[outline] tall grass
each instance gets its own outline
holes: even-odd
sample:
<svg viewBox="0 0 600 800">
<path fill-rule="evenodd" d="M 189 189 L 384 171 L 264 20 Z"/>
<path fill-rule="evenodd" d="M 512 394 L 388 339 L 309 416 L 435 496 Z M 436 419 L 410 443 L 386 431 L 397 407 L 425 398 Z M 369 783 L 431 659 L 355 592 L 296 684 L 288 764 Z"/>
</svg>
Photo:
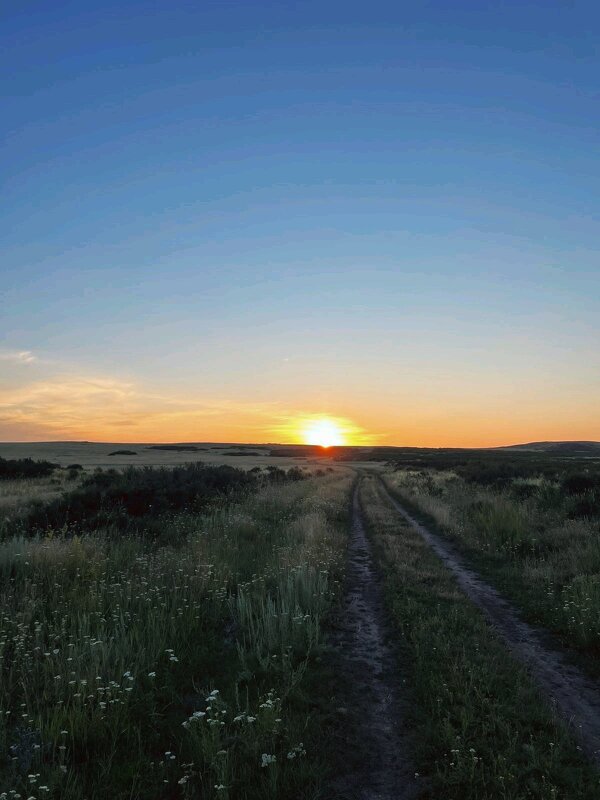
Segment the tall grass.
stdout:
<svg viewBox="0 0 600 800">
<path fill-rule="evenodd" d="M 69 478 L 69 474 L 63 471 L 56 471 L 52 476 L 22 479 L 4 480 L 0 483 L 0 540 L 4 531 L 9 531 L 14 522 L 28 512 L 34 503 L 46 503 L 60 498 L 65 490 L 74 486 Z"/>
<path fill-rule="evenodd" d="M 267 487 L 236 502 L 201 514 L 184 512 L 166 521 L 165 546 L 134 534 L 118 538 L 101 530 L 70 537 L 51 535 L 9 539 L 0 544 L 0 795 L 42 798 L 165 798 L 188 797 L 255 798 L 311 796 L 321 770 L 316 743 L 309 741 L 311 712 L 300 691 L 304 673 L 313 668 L 321 643 L 321 622 L 335 594 L 341 565 L 350 474 L 338 472 L 325 478 Z"/>
<path fill-rule="evenodd" d="M 565 729 L 547 708 L 525 673 L 491 631 L 482 615 L 458 587 L 454 579 L 415 530 L 398 515 L 373 479 L 365 481 L 361 495 L 368 527 L 382 571 L 388 603 L 401 638 L 403 669 L 414 696 L 415 755 L 417 772 L 429 779 L 432 797 L 447 800 L 572 800 L 595 800 L 599 790 L 599 775 L 586 763 Z"/>
<path fill-rule="evenodd" d="M 588 669 L 600 675 L 597 657 L 600 653 L 600 507 L 594 506 L 595 514 L 572 517 L 574 507 L 581 508 L 581 495 L 571 496 L 561 484 L 542 477 L 517 480 L 502 489 L 487 488 L 466 482 L 450 472 L 403 471 L 386 474 L 385 480 L 390 489 L 402 500 L 407 501 L 434 521 L 441 531 L 453 539 L 484 573 L 521 607 L 532 622 L 543 625 L 556 633 L 566 645 L 582 656 Z"/>
</svg>

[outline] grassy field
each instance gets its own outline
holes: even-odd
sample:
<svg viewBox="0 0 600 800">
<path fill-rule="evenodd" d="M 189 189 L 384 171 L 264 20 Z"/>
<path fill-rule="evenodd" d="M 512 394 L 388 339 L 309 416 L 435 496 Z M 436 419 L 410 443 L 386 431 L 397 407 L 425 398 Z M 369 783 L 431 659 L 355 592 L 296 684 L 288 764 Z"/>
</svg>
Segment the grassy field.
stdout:
<svg viewBox="0 0 600 800">
<path fill-rule="evenodd" d="M 245 469 L 257 466 L 318 466 L 330 461 L 324 452 L 321 457 L 285 455 L 290 450 L 288 446 L 266 445 L 238 445 L 211 443 L 190 443 L 186 445 L 174 445 L 175 449 L 164 449 L 165 445 L 113 443 L 70 442 L 39 442 L 35 443 L 0 443 L 0 457 L 7 459 L 20 459 L 29 458 L 54 462 L 65 468 L 72 463 L 80 464 L 87 470 L 97 468 L 121 468 L 125 466 L 172 466 L 189 463 L 226 464 Z M 283 455 L 270 455 L 274 452 Z M 299 448 L 298 453 L 305 453 Z"/>
<path fill-rule="evenodd" d="M 68 536 L 42 535 L 6 538 L 0 546 L 0 785 L 9 797 L 114 798 L 216 797 L 223 798 L 312 797 L 324 773 L 313 701 L 304 691 L 320 668 L 316 660 L 322 646 L 322 620 L 336 594 L 342 561 L 351 472 L 344 470 L 318 478 L 274 484 L 267 482 L 203 513 L 182 512 L 165 519 L 168 546 L 145 538 L 142 528 L 123 537 L 106 528 Z"/>
<path fill-rule="evenodd" d="M 41 478 L 7 480 L 0 483 L 0 519 L 13 519 L 21 516 L 34 501 L 45 503 L 55 500 L 62 496 L 65 491 L 71 488 L 71 479 L 67 473 L 60 472 Z"/>
<path fill-rule="evenodd" d="M 600 676 L 600 489 L 600 472 L 596 466 L 574 472 L 559 464 L 554 474 L 504 478 L 499 485 L 467 480 L 448 470 L 422 470 L 402 469 L 386 474 L 386 483 L 397 496 L 418 510 L 444 534 L 457 544 L 472 564 L 520 607 L 528 620 L 551 631 L 593 675 Z"/>
<path fill-rule="evenodd" d="M 373 553 L 371 580 L 385 587 L 385 608 L 368 622 L 390 633 L 399 660 L 389 688 L 404 686 L 406 752 L 401 756 L 417 776 L 421 800 L 592 800 L 598 796 L 600 777 L 549 701 L 419 534 L 396 512 L 381 483 L 439 533 L 457 544 L 469 562 L 596 676 L 600 638 L 600 521 L 596 462 L 532 455 L 409 453 L 406 462 L 379 463 L 259 454 L 208 459 L 216 450 L 148 450 L 148 464 L 117 464 L 107 453 L 140 445 L 75 445 L 21 453 L 63 465 L 57 468 L 22 462 L 24 478 L 15 478 L 21 463 L 4 462 L 0 490 L 0 799 L 175 800 L 190 798 L 343 800 L 331 790 L 353 751 L 372 736 L 351 711 L 366 701 L 345 677 L 361 668 L 331 642 L 330 627 L 355 598 L 345 570 L 347 540 L 357 513 L 350 502 L 356 484 Z M 356 785 L 357 797 L 367 796 L 369 787 Z M 0 457 L 19 457 L 15 449 Z"/>
<path fill-rule="evenodd" d="M 599 789 L 598 774 L 585 764 L 575 743 L 545 705 L 523 670 L 518 667 L 495 636 L 488 629 L 481 613 L 471 604 L 419 535 L 394 512 L 375 478 L 365 480 L 360 498 L 383 574 L 389 606 L 400 637 L 402 661 L 408 665 L 415 703 L 413 723 L 417 734 L 417 770 L 431 780 L 431 796 L 451 800 L 519 800 L 527 798 L 597 798 Z"/>
</svg>

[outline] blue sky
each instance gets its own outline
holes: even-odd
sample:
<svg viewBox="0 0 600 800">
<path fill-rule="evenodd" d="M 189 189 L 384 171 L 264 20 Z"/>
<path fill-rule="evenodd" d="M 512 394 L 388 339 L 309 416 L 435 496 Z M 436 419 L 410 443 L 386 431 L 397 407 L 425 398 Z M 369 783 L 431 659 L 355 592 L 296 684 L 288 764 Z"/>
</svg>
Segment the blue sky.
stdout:
<svg viewBox="0 0 600 800">
<path fill-rule="evenodd" d="M 597 407 L 600 400 L 599 125 L 600 58 L 597 51 L 600 11 L 590 2 L 355 3 L 317 2 L 22 3 L 3 14 L 2 261 L 0 438 L 231 439 L 266 437 L 284 419 L 322 412 L 349 420 L 371 440 L 416 444 L 492 444 L 524 438 L 600 438 Z"/>
</svg>

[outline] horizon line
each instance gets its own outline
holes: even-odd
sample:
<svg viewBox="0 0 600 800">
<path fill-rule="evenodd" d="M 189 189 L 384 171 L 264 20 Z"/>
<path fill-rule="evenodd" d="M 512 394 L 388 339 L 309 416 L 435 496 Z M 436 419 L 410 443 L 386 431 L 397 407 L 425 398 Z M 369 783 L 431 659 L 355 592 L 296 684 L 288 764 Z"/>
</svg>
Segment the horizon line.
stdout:
<svg viewBox="0 0 600 800">
<path fill-rule="evenodd" d="M 505 444 L 471 446 L 457 445 L 452 446 L 446 445 L 362 444 L 354 444 L 332 445 L 325 448 L 320 445 L 301 442 L 272 442 L 189 440 L 152 440 L 140 441 L 126 440 L 116 441 L 76 439 L 36 440 L 10 440 L 0 441 L 0 445 L 69 444 L 116 445 L 204 445 L 249 446 L 258 447 L 310 447 L 330 450 L 343 448 L 348 449 L 392 449 L 396 448 L 411 449 L 476 450 L 484 450 L 544 444 L 571 444 L 600 445 L 600 441 L 591 439 L 563 440 L 535 440 L 524 442 L 512 442 Z"/>
</svg>

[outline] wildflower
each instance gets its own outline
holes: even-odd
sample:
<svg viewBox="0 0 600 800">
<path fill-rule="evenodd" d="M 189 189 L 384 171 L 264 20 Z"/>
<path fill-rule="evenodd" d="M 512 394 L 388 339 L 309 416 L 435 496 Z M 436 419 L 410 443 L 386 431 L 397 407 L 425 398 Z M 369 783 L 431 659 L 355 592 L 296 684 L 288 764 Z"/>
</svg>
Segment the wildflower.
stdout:
<svg viewBox="0 0 600 800">
<path fill-rule="evenodd" d="M 148 677 L 151 678 L 157 677 L 156 676 L 156 672 L 153 671 L 153 672 L 148 673 Z"/>
<path fill-rule="evenodd" d="M 266 767 L 271 764 L 276 762 L 276 756 L 273 754 L 269 754 L 263 753 L 261 757 L 261 767 Z"/>
</svg>

